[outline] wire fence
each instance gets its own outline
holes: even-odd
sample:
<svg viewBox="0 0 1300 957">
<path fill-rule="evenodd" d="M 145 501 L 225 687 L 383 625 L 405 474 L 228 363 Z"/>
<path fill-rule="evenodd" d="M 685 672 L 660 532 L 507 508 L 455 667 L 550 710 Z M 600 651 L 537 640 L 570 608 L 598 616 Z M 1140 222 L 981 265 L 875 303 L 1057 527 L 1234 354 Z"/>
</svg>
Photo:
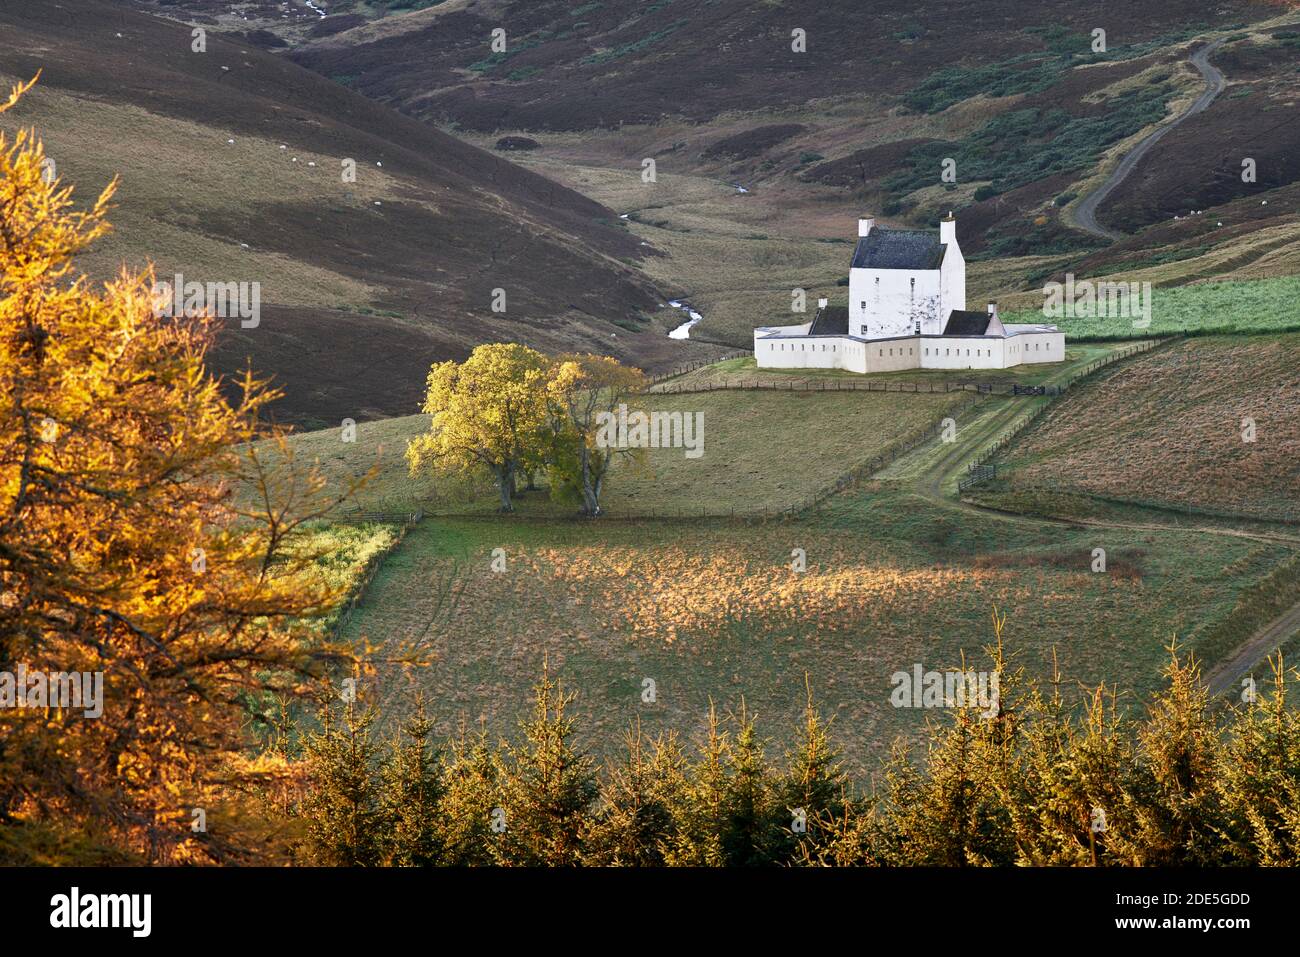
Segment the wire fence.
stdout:
<svg viewBox="0 0 1300 957">
<path fill-rule="evenodd" d="M 1053 395 L 1058 396 L 1095 373 L 1112 364 L 1137 354 L 1149 352 L 1169 345 L 1180 340 L 1181 336 L 1173 336 L 1155 340 L 1149 340 L 1110 354 L 1089 364 L 1078 372 Z M 977 455 L 967 468 L 972 474 L 1004 449 L 1051 406 L 1052 402 L 1045 402 L 1035 407 L 1025 416 L 1019 419 L 996 440 Z M 972 481 L 969 476 L 958 483 L 959 492 L 981 483 Z"/>
<path fill-rule="evenodd" d="M 970 392 L 988 395 L 1009 395 L 1032 394 L 1028 390 L 1036 390 L 1033 394 L 1060 394 L 1058 386 L 1024 386 L 1012 381 L 957 381 L 949 380 L 922 382 L 908 381 L 866 380 L 832 377 L 805 378 L 765 377 L 755 375 L 747 378 L 713 379 L 699 382 L 667 383 L 655 386 L 649 391 L 657 395 L 699 393 L 723 390 L 763 390 L 813 392 L 863 392 L 930 395 L 957 392 Z"/>
<path fill-rule="evenodd" d="M 649 377 L 648 381 L 651 386 L 704 367 L 732 359 L 749 357 L 753 353 L 749 351 L 736 351 L 717 356 L 702 359 L 677 367 L 672 370 Z"/>
<path fill-rule="evenodd" d="M 413 525 L 419 522 L 423 517 L 423 509 L 403 512 L 365 511 L 358 508 L 341 513 L 333 521 L 342 524 L 390 524 Z"/>
<path fill-rule="evenodd" d="M 1032 493 L 1038 492 L 1065 493 L 1107 505 L 1142 508 L 1148 510 L 1178 514 L 1185 517 L 1234 522 L 1255 522 L 1270 525 L 1300 526 L 1300 508 L 1275 502 L 1254 512 L 1238 511 L 1186 502 L 1104 494 L 1069 485 L 1036 482 L 1017 485 L 1017 490 Z"/>
</svg>

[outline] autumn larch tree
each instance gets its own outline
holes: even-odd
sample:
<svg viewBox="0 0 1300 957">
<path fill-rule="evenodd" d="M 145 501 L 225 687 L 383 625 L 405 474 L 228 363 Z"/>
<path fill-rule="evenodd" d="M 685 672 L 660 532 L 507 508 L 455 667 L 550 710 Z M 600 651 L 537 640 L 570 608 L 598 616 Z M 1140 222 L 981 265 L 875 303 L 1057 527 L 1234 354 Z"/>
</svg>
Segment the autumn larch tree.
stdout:
<svg viewBox="0 0 1300 957">
<path fill-rule="evenodd" d="M 215 327 L 209 318 L 156 316 L 150 274 L 126 274 L 98 288 L 73 271 L 72 258 L 104 233 L 113 183 L 81 213 L 72 210 L 71 188 L 45 176 L 44 150 L 32 132 L 19 132 L 12 143 L 0 134 L 0 672 L 102 674 L 102 715 L 75 708 L 4 708 L 0 712 L 0 856 L 5 859 L 179 861 L 219 860 L 240 842 L 230 830 L 209 837 L 194 821 L 215 822 L 225 783 L 248 772 L 245 701 L 257 692 L 301 693 L 303 678 L 336 653 L 328 648 L 309 649 L 300 619 L 323 610 L 336 596 L 308 573 L 315 557 L 295 546 L 296 534 L 313 509 L 285 510 L 277 492 L 289 489 L 303 505 L 322 485 L 284 460 L 272 470 L 257 453 L 258 411 L 277 394 L 247 374 L 232 405 L 204 365 Z M 242 484 L 261 490 L 252 504 L 237 504 L 231 490 Z M 0 112 L 16 104 L 28 84 L 15 89 Z"/>
</svg>

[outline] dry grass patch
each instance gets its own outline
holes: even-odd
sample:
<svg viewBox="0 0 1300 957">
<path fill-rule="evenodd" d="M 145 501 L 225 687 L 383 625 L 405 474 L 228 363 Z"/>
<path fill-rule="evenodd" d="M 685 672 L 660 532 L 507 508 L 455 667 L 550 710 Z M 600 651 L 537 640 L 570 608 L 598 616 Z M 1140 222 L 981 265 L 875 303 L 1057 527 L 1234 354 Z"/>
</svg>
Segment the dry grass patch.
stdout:
<svg viewBox="0 0 1300 957">
<path fill-rule="evenodd" d="M 1300 335 L 1195 339 L 1122 364 L 1062 398 L 1016 443 L 1007 455 L 1013 489 L 1050 489 L 1260 518 L 1300 518 Z M 1255 441 L 1243 441 L 1243 421 L 1254 421 Z"/>
</svg>

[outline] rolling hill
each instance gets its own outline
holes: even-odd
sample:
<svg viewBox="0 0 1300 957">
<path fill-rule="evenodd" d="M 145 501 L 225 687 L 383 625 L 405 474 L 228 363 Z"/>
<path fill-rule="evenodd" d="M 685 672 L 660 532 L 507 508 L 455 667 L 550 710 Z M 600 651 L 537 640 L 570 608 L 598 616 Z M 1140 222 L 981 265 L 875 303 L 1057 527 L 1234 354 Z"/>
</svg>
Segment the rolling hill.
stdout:
<svg viewBox="0 0 1300 957">
<path fill-rule="evenodd" d="M 292 58 L 403 111 L 469 133 L 658 130 L 640 155 L 661 157 L 675 169 L 711 172 L 752 186 L 790 177 L 847 192 L 887 215 L 928 222 L 953 205 L 964 208 L 969 248 L 1005 255 L 1086 249 L 1089 244 L 1058 209 L 1117 146 L 1199 91 L 1197 75 L 1185 61 L 1199 34 L 1233 29 L 1220 55 L 1232 86 L 1212 108 L 1165 143 L 1108 206 L 1103 220 L 1127 232 L 1189 212 L 1294 183 L 1300 176 L 1294 133 L 1295 47 L 1289 30 L 1273 26 L 1252 37 L 1248 24 L 1276 19 L 1287 5 L 1265 1 L 1202 5 L 1175 0 L 1096 11 L 1068 3 L 952 2 L 922 6 L 891 0 L 864 17 L 858 4 L 835 2 L 800 9 L 777 3 L 608 0 L 583 4 L 444 2 L 363 20 L 373 6 L 338 0 L 310 31 L 286 26 Z M 1243 148 L 1269 171 L 1250 187 L 1223 170 L 1239 166 Z M 939 184 L 939 163 L 946 157 L 957 161 L 957 183 Z M 506 30 L 506 50 L 492 54 L 486 46 L 494 28 Z M 1218 143 L 1212 165 L 1193 143 Z M 1092 50 L 1092 30 L 1106 32 L 1106 51 Z M 804 31 L 807 52 L 793 51 L 793 31 Z"/>
<path fill-rule="evenodd" d="M 855 216 L 869 210 L 887 224 L 930 225 L 948 209 L 958 212 L 963 248 L 972 262 L 972 293 L 1028 308 L 1044 280 L 1068 274 L 1151 280 L 1158 285 L 1285 276 L 1300 269 L 1300 140 L 1296 137 L 1298 5 L 1284 0 L 1242 0 L 1212 6 L 1175 0 L 1094 10 L 1064 3 L 952 2 L 920 6 L 889 0 L 864 18 L 858 5 L 838 1 L 805 8 L 782 3 L 603 0 L 574 4 L 473 0 L 236 4 L 220 0 L 118 0 L 247 38 L 345 85 L 566 184 L 627 216 L 635 235 L 665 255 L 640 260 L 652 281 L 685 290 L 707 318 L 692 335 L 743 347 L 752 328 L 785 312 L 794 286 L 835 292 L 844 270 L 842 242 L 853 235 Z M 1222 73 L 1223 86 L 1206 108 L 1165 131 L 1095 211 L 1110 240 L 1080 227 L 1080 207 L 1134 147 L 1170 125 L 1206 93 L 1206 74 L 1197 56 Z M 635 175 L 648 157 L 657 162 L 658 182 L 646 187 Z M 1240 177 L 1244 156 L 1258 167 L 1254 182 Z M 940 181 L 941 163 L 953 160 L 956 182 Z M 505 51 L 489 49 L 495 29 L 506 31 Z M 804 30 L 806 54 L 791 49 L 794 30 Z M 1092 49 L 1095 29 L 1106 30 L 1105 51 Z"/>
<path fill-rule="evenodd" d="M 221 373 L 252 367 L 275 378 L 287 393 L 275 414 L 305 425 L 412 412 L 417 407 L 428 365 L 434 359 L 463 357 L 479 341 L 516 340 L 549 350 L 594 349 L 649 367 L 671 363 L 684 346 L 667 338 L 656 316 L 663 298 L 634 264 L 651 251 L 598 202 L 363 97 L 302 67 L 214 30 L 206 38 L 206 52 L 194 52 L 190 26 L 95 0 L 63 0 L 59 4 L 0 5 L 0 79 L 11 82 L 42 72 L 39 86 L 3 120 L 6 131 L 34 125 L 63 177 L 85 202 L 115 175 L 120 177 L 112 236 L 81 264 L 95 278 L 153 259 L 161 277 L 260 283 L 263 311 L 256 329 L 229 322 L 213 360 Z M 356 160 L 356 182 L 344 182 L 343 162 Z M 505 312 L 491 309 L 497 288 L 505 291 Z"/>
</svg>

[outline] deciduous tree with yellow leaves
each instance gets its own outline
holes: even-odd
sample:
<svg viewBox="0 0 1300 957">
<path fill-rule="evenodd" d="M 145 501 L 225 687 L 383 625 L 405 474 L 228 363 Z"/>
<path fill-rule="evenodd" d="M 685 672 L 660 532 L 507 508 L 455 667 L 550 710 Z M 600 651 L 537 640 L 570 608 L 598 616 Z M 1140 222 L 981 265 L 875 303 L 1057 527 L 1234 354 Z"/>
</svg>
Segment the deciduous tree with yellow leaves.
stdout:
<svg viewBox="0 0 1300 957">
<path fill-rule="evenodd" d="M 562 478 L 571 481 L 582 496 L 584 514 L 592 518 L 600 515 L 600 495 L 615 458 L 620 455 L 635 455 L 639 450 L 603 446 L 597 441 L 603 416 L 616 414 L 619 405 L 646 387 L 647 379 L 641 370 L 623 365 L 611 357 L 584 354 L 559 357 L 547 387 L 547 399 L 553 433 L 562 440 L 556 446 L 563 452 L 554 463 Z"/>
<path fill-rule="evenodd" d="M 550 448 L 546 414 L 546 387 L 552 365 L 545 356 L 524 345 L 498 343 L 478 346 L 464 363 L 449 361 L 434 364 L 428 375 L 428 387 L 423 411 L 433 416 L 429 431 L 409 443 L 406 454 L 412 475 L 430 466 L 449 471 L 467 471 L 482 467 L 490 471 L 499 491 L 501 512 L 512 512 L 516 478 L 544 465 Z"/>
</svg>

